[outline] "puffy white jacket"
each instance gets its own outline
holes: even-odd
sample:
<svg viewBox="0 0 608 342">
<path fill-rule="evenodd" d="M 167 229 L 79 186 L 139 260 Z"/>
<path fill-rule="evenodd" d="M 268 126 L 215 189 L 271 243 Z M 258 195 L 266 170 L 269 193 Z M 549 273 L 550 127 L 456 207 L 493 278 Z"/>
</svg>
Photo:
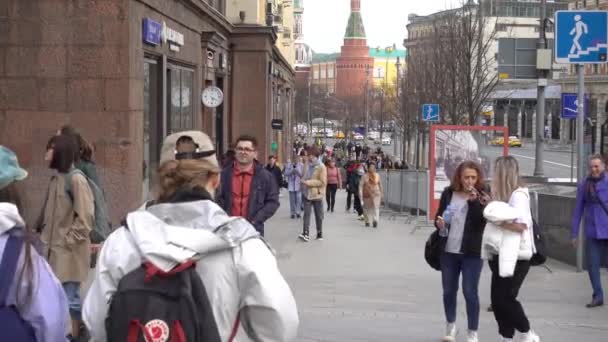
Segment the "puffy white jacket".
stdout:
<svg viewBox="0 0 608 342">
<path fill-rule="evenodd" d="M 119 280 L 125 275 L 140 266 L 144 258 L 164 271 L 168 271 L 191 258 L 202 259 L 196 267 L 206 287 L 222 341 L 227 341 L 240 311 L 240 324 L 235 341 L 290 341 L 295 339 L 299 322 L 296 304 L 290 288 L 280 273 L 274 255 L 252 226 L 245 219 L 230 217 L 213 201 L 204 200 L 192 202 L 159 204 L 146 209 L 130 213 L 127 217 L 128 230 L 122 227 L 113 232 L 105 242 L 99 256 L 95 278 L 84 302 L 83 319 L 90 330 L 92 341 L 106 341 L 105 321 L 111 297 L 115 293 Z M 216 227 L 223 227 L 215 233 Z"/>
<path fill-rule="evenodd" d="M 502 277 L 509 277 L 513 276 L 516 264 L 518 260 L 530 260 L 535 250 L 533 239 L 532 222 L 528 189 L 526 188 L 518 188 L 511 196 L 509 203 L 494 201 L 488 204 L 484 210 L 484 216 L 487 221 L 482 240 L 481 257 L 487 260 L 493 259 L 495 255 L 499 255 L 499 275 Z M 501 228 L 498 224 L 504 222 L 525 223 L 528 229 L 521 233 Z"/>
</svg>

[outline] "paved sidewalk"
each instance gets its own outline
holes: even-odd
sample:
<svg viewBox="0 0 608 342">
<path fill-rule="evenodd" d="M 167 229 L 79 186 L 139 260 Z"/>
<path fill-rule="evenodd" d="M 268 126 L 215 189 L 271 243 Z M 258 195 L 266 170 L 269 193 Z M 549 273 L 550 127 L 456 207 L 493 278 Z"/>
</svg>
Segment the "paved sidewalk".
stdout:
<svg viewBox="0 0 608 342">
<path fill-rule="evenodd" d="M 428 267 L 423 258 L 423 250 L 430 228 L 424 228 L 410 235 L 413 227 L 402 218 L 392 221 L 382 217 L 379 229 L 366 228 L 351 214 L 344 213 L 345 192 L 339 191 L 335 214 L 326 213 L 324 241 L 298 242 L 297 235 L 302 231 L 301 220 L 289 220 L 288 196 L 281 197 L 281 209 L 266 227 L 267 237 L 277 251 L 282 271 L 291 285 L 297 299 L 301 321 L 298 341 L 348 342 L 352 341 L 399 342 L 439 341 L 444 331 L 444 321 L 440 274 Z M 522 288 L 520 296 L 534 328 L 542 336 L 542 341 L 559 342 L 608 342 L 608 307 L 591 310 L 584 307 L 590 296 L 590 286 L 586 273 L 576 273 L 573 267 L 551 261 L 549 265 L 553 274 L 542 268 L 533 268 Z M 480 341 L 498 341 L 497 328 L 492 314 L 485 311 L 489 303 L 489 268 L 485 266 L 480 284 L 481 314 Z M 465 341 L 466 319 L 463 296 L 459 293 L 458 326 L 461 331 L 457 341 Z M 608 287 L 608 275 L 604 272 L 604 285 Z M 313 223 L 311 235 L 315 232 Z"/>
</svg>

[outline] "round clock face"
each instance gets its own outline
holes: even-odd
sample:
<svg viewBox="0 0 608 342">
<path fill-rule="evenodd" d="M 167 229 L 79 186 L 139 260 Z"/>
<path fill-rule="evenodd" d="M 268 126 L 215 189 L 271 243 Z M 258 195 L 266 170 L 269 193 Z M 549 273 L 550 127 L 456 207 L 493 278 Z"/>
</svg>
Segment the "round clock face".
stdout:
<svg viewBox="0 0 608 342">
<path fill-rule="evenodd" d="M 220 88 L 213 86 L 205 88 L 201 96 L 203 104 L 208 107 L 213 108 L 218 107 L 223 101 L 223 93 Z"/>
</svg>

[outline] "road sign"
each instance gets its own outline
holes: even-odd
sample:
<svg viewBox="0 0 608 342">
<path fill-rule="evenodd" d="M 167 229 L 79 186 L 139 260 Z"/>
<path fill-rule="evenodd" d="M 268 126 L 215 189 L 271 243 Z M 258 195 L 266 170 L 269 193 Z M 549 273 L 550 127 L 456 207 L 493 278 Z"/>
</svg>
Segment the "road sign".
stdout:
<svg viewBox="0 0 608 342">
<path fill-rule="evenodd" d="M 439 121 L 440 113 L 440 109 L 439 104 L 423 104 L 422 109 L 422 120 L 424 121 L 433 122 L 437 122 Z"/>
<path fill-rule="evenodd" d="M 576 93 L 561 93 L 561 119 L 577 119 L 578 103 L 578 97 Z M 584 106 L 585 117 L 589 116 L 588 110 L 587 101 L 585 101 Z M 585 99 L 588 100 L 588 98 Z"/>
<path fill-rule="evenodd" d="M 557 11 L 555 14 L 555 61 L 559 63 L 582 64 L 603 63 L 607 63 L 608 47 L 608 12 L 604 11 Z"/>
</svg>

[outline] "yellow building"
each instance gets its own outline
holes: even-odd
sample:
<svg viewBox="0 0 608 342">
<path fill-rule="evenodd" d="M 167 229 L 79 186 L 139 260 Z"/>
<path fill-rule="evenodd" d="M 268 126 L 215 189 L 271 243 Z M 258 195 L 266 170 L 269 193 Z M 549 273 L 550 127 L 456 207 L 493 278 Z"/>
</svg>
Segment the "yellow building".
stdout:
<svg viewBox="0 0 608 342">
<path fill-rule="evenodd" d="M 373 71 L 374 87 L 382 87 L 386 85 L 388 87 L 393 87 L 397 79 L 397 62 L 401 63 L 400 70 L 403 73 L 406 55 L 406 50 L 399 50 L 392 47 L 384 48 L 376 47 L 378 48 L 370 48 L 370 57 L 374 57 L 374 67 Z"/>
<path fill-rule="evenodd" d="M 295 42 L 294 31 L 295 27 L 294 12 L 294 0 L 226 0 L 226 16 L 228 20 L 234 24 L 269 26 L 273 26 L 277 35 L 276 45 L 283 56 L 293 68 L 295 65 Z"/>
</svg>

